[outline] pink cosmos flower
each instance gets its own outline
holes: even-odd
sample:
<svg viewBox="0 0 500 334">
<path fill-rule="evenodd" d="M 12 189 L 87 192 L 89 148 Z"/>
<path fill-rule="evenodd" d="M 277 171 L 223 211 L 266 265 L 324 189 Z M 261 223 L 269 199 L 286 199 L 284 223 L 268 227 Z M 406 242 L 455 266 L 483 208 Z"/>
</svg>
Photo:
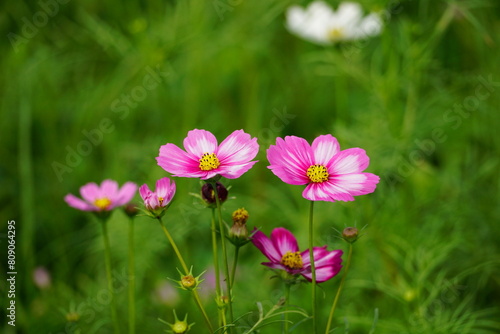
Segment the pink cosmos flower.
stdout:
<svg viewBox="0 0 500 334">
<path fill-rule="evenodd" d="M 369 159 L 364 150 L 359 148 L 352 148 L 341 151 L 337 139 L 331 135 L 321 135 L 315 139 L 311 146 L 305 139 L 294 136 L 288 136 L 283 139 L 278 137 L 275 145 L 271 145 L 267 152 L 268 159 L 271 164 L 268 168 L 285 183 L 296 185 L 307 185 L 303 193 L 303 197 L 312 201 L 353 201 L 355 196 L 367 194 L 374 191 L 379 180 L 379 176 L 369 173 L 362 173 L 369 166 Z"/>
<path fill-rule="evenodd" d="M 135 194 L 137 187 L 133 182 L 127 182 L 119 189 L 117 182 L 109 179 L 103 181 L 100 186 L 93 182 L 85 185 L 80 188 L 80 193 L 83 199 L 83 200 L 71 194 L 66 195 L 64 199 L 71 207 L 84 211 L 110 211 L 117 207 L 125 204 L 131 200 Z"/>
<path fill-rule="evenodd" d="M 208 131 L 204 130 L 195 129 L 189 132 L 183 143 L 185 151 L 173 144 L 169 143 L 160 147 L 159 153 L 159 157 L 156 158 L 159 166 L 175 176 L 182 177 L 194 177 L 206 180 L 214 177 L 218 175 L 231 179 L 237 178 L 250 169 L 257 161 L 250 161 L 255 157 L 258 152 L 259 146 L 257 143 L 257 138 L 253 138 L 242 130 L 237 130 L 232 133 L 219 145 L 214 135 Z"/>
<path fill-rule="evenodd" d="M 176 187 L 175 182 L 170 180 L 168 177 L 164 177 L 156 182 L 156 191 L 154 192 L 150 190 L 146 183 L 139 188 L 140 197 L 141 196 L 147 209 L 150 210 L 155 210 L 163 208 L 167 206 L 171 201 L 176 191 Z"/>
<path fill-rule="evenodd" d="M 251 242 L 272 262 L 264 262 L 262 264 L 271 268 L 284 270 L 293 275 L 301 275 L 311 282 L 312 278 L 310 259 L 310 251 L 306 250 L 300 253 L 296 239 L 292 233 L 284 228 L 277 228 L 272 231 L 270 238 L 260 231 L 256 231 Z M 342 261 L 341 257 L 343 253 L 341 250 L 327 251 L 325 247 L 313 247 L 315 268 L 316 274 L 316 282 L 320 283 L 328 280 L 335 276 L 340 270 Z"/>
</svg>

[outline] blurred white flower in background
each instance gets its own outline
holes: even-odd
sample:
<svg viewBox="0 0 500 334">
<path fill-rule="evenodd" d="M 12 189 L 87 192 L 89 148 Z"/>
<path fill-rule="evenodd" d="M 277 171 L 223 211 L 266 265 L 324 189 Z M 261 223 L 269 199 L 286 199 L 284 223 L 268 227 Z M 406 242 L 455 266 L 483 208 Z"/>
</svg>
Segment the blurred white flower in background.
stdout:
<svg viewBox="0 0 500 334">
<path fill-rule="evenodd" d="M 328 45 L 343 41 L 349 41 L 361 39 L 380 34 L 383 24 L 380 15 L 376 13 L 371 13 L 363 18 L 362 8 L 358 3 L 350 2 L 345 2 L 341 3 L 336 12 L 326 3 L 322 1 L 314 1 L 305 9 L 298 6 L 293 6 L 288 9 L 286 14 L 287 18 L 287 27 L 290 31 L 306 40 L 323 45 Z"/>
</svg>

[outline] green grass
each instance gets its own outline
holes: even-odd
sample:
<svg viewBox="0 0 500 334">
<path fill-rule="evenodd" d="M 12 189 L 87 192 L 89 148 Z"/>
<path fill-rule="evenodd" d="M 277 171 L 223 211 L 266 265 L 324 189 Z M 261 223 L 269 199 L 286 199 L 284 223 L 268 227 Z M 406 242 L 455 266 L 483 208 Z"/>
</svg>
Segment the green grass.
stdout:
<svg viewBox="0 0 500 334">
<path fill-rule="evenodd" d="M 308 203 L 301 196 L 301 187 L 284 184 L 267 169 L 266 149 L 278 136 L 297 135 L 312 141 L 317 135 L 330 133 L 337 137 L 342 148 L 362 147 L 372 159 L 368 171 L 382 176 L 376 192 L 347 203 L 317 203 L 315 214 L 317 243 L 347 250 L 335 231 L 350 226 L 365 227 L 363 236 L 355 245 L 352 266 L 334 320 L 335 333 L 497 333 L 500 329 L 498 302 L 500 295 L 499 226 L 500 79 L 498 58 L 500 10 L 496 1 L 402 1 L 379 36 L 362 42 L 323 48 L 297 38 L 286 31 L 284 12 L 292 1 L 242 1 L 224 13 L 217 12 L 211 0 L 127 2 L 89 0 L 58 5 L 58 12 L 21 44 L 12 47 L 7 34 L 26 35 L 26 25 L 41 8 L 37 2 L 4 2 L 0 12 L 1 50 L 0 107 L 0 167 L 1 237 L 5 236 L 8 220 L 16 220 L 17 270 L 15 330 L 4 321 L 0 323 L 2 333 L 111 333 L 109 307 L 98 301 L 106 284 L 102 241 L 98 224 L 89 216 L 68 207 L 62 198 L 68 193 L 77 193 L 80 185 L 109 178 L 151 185 L 166 174 L 155 162 L 159 147 L 168 142 L 180 145 L 188 130 L 195 128 L 211 130 L 220 140 L 238 128 L 260 138 L 259 163 L 240 179 L 227 181 L 235 198 L 224 205 L 225 220 L 239 206 L 250 211 L 249 227 L 259 226 L 266 234 L 279 225 L 293 230 L 302 248 L 306 248 Z M 160 301 L 156 291 L 168 277 L 177 278 L 175 257 L 156 223 L 146 217 L 136 218 L 137 326 L 139 333 L 154 333 L 168 328 L 156 318 L 173 322 L 173 307 L 181 318 L 187 311 L 195 333 L 203 332 L 203 320 L 187 293 L 176 289 L 168 301 Z M 210 211 L 203 209 L 189 193 L 197 193 L 201 184 L 195 179 L 178 179 L 175 201 L 163 220 L 198 274 L 210 266 Z M 267 310 L 284 294 L 278 282 L 259 264 L 265 259 L 251 244 L 242 249 L 235 291 L 235 315 L 257 310 L 256 301 Z M 120 278 L 118 286 L 126 287 L 128 217 L 116 211 L 109 222 L 113 264 Z M 67 161 L 68 148 L 77 151 L 88 130 L 109 130 L 77 161 Z M 319 286 L 326 296 L 319 323 L 323 329 L 340 276 Z M 47 268 L 52 278 L 52 286 L 44 291 L 33 285 L 32 272 L 38 265 Z M 309 286 L 292 291 L 292 302 L 310 312 Z M 125 287 L 117 296 L 123 331 L 127 328 L 127 291 Z M 140 90 L 150 70 L 163 72 L 156 87 Z M 388 0 L 365 0 L 361 3 L 369 10 L 388 9 Z M 6 281 L 6 241 L 3 237 L 0 279 Z M 212 296 L 205 299 L 209 314 L 217 317 Z M 300 323 L 293 333 L 307 333 L 310 322 Z M 278 333 L 280 324 L 264 328 L 261 333 Z M 471 107 L 462 114 L 452 111 L 456 104 Z M 54 163 L 68 166 L 61 175 L 54 172 Z M 70 312 L 80 314 L 77 323 L 66 320 Z M 242 318 L 249 322 L 257 320 L 256 313 Z M 6 305 L 2 302 L 0 317 L 5 320 Z M 139 97 L 127 104 L 125 94 Z M 290 315 L 290 320 L 301 321 L 300 316 Z M 495 84 L 484 86 L 489 77 Z M 485 98 L 473 100 L 478 92 Z"/>
</svg>

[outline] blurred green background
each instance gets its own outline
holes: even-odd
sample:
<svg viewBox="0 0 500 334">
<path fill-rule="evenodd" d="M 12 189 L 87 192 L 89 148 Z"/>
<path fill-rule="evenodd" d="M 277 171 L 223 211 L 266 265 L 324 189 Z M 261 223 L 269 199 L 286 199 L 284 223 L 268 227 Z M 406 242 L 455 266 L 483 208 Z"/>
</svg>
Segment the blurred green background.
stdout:
<svg viewBox="0 0 500 334">
<path fill-rule="evenodd" d="M 1 254 L 2 301 L 6 301 L 7 220 L 15 219 L 17 248 L 16 327 L 6 325 L 6 303 L 2 302 L 0 329 L 1 333 L 110 333 L 109 309 L 98 296 L 106 284 L 100 228 L 90 215 L 68 207 L 62 198 L 68 193 L 78 194 L 79 186 L 109 178 L 153 186 L 157 179 L 167 175 L 155 162 L 159 147 L 169 141 L 178 145 L 192 128 L 208 129 L 221 140 L 238 128 L 260 139 L 259 163 L 241 178 L 225 182 L 234 197 L 223 206 L 226 221 L 238 206 L 250 211 L 249 227 L 258 226 L 266 233 L 282 225 L 296 233 L 301 249 L 307 246 L 307 201 L 301 197 L 302 187 L 284 184 L 267 169 L 265 150 L 278 136 L 297 135 L 312 141 L 317 135 L 330 133 L 337 137 L 342 148 L 364 147 L 372 161 L 367 171 L 382 176 L 376 192 L 349 203 L 318 203 L 315 213 L 316 243 L 334 249 L 347 249 L 336 231 L 348 226 L 366 227 L 362 238 L 355 244 L 353 264 L 334 321 L 337 333 L 499 333 L 500 329 L 498 301 L 500 297 L 499 238 L 500 67 L 499 56 L 500 11 L 497 1 L 406 1 L 360 0 L 366 11 L 383 10 L 385 27 L 381 35 L 367 40 L 328 47 L 316 46 L 289 33 L 284 25 L 286 7 L 310 2 L 225 0 L 142 1 L 4 1 L 1 6 L 0 150 Z M 172 308 L 196 323 L 193 333 L 203 332 L 203 322 L 189 295 L 174 287 L 166 277 L 177 278 L 175 257 L 157 223 L 146 217 L 137 217 L 136 221 L 137 325 L 139 333 L 158 333 L 168 328 L 158 318 L 173 322 Z M 211 267 L 209 212 L 190 193 L 199 193 L 200 183 L 194 179 L 176 179 L 178 194 L 164 220 L 197 274 Z M 283 289 L 259 263 L 266 259 L 251 244 L 242 249 L 235 290 L 236 315 L 254 312 L 259 301 L 267 308 L 279 300 Z M 123 332 L 127 327 L 126 271 L 128 217 L 116 210 L 109 223 L 115 275 L 122 287 L 117 296 Z M 321 285 L 321 328 L 325 326 L 328 309 L 340 280 L 340 275 Z M 309 286 L 302 286 L 292 293 L 292 303 L 310 311 Z M 50 274 L 50 287 L 35 286 L 32 273 L 40 266 Z M 212 290 L 202 290 L 210 316 L 216 317 Z M 295 333 L 308 333 L 309 321 L 297 326 Z M 261 333 L 279 333 L 280 325 L 272 325 Z M 242 324 L 254 322 L 256 313 L 243 317 Z M 156 72 L 156 86 L 144 78 Z M 95 134 L 91 145 L 85 133 Z"/>
</svg>

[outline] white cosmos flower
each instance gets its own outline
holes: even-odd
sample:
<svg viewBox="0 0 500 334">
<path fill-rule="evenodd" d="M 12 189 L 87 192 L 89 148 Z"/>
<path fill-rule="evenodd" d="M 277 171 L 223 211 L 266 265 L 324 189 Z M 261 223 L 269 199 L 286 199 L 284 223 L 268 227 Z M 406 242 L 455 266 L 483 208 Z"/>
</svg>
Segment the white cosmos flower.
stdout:
<svg viewBox="0 0 500 334">
<path fill-rule="evenodd" d="M 293 6 L 288 9 L 286 14 L 287 18 L 287 28 L 293 33 L 305 39 L 318 44 L 327 45 L 342 41 L 350 41 L 364 38 L 380 34 L 382 27 L 382 20 L 379 14 L 372 13 L 364 17 L 361 6 L 357 3 L 351 2 L 345 2 L 341 3 L 336 11 L 323 1 L 314 1 L 305 9 L 298 6 Z"/>
</svg>

